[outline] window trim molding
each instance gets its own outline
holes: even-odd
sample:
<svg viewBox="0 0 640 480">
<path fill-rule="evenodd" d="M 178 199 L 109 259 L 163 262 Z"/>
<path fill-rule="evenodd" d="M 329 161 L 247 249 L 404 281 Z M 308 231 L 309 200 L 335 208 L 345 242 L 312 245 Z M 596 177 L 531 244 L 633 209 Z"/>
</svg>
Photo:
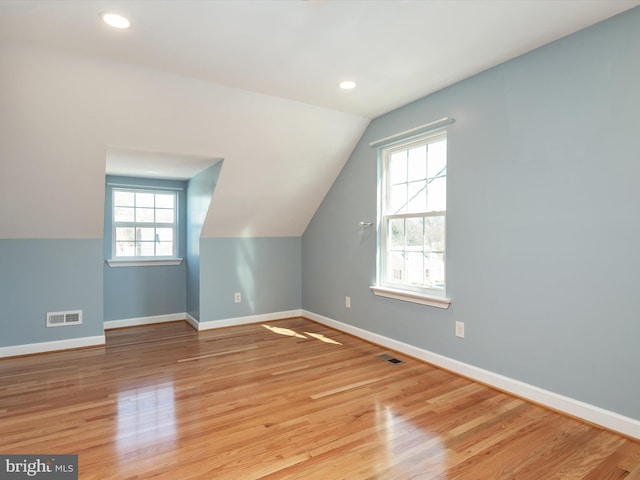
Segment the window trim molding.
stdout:
<svg viewBox="0 0 640 480">
<path fill-rule="evenodd" d="M 138 184 L 122 182 L 119 183 L 115 182 L 106 182 L 106 185 L 113 188 L 127 189 L 142 190 L 158 190 L 182 192 L 186 189 L 179 187 L 157 185 L 150 185 Z"/>
<path fill-rule="evenodd" d="M 425 305 L 444 309 L 448 309 L 451 302 L 451 298 L 426 294 L 405 290 L 391 288 L 384 286 L 370 286 L 370 288 L 376 296 L 380 296 Z"/>
<path fill-rule="evenodd" d="M 401 285 L 391 286 L 383 280 L 383 256 L 381 235 L 386 235 L 386 228 L 383 224 L 385 219 L 382 210 L 382 188 L 385 188 L 383 178 L 385 170 L 383 154 L 384 150 L 391 151 L 397 147 L 402 148 L 415 141 L 419 142 L 426 138 L 442 134 L 448 139 L 448 126 L 456 122 L 454 117 L 443 117 L 443 118 L 370 142 L 369 146 L 377 150 L 378 164 L 378 217 L 376 267 L 376 284 L 369 287 L 375 295 L 439 308 L 448 309 L 452 299 L 446 296 L 446 289 L 442 293 L 428 289 L 412 289 L 408 287 L 404 289 Z"/>
<path fill-rule="evenodd" d="M 406 214 L 384 215 L 382 197 L 388 193 L 382 189 L 387 188 L 385 177 L 386 173 L 385 158 L 393 154 L 396 150 L 400 151 L 425 142 L 430 143 L 440 137 L 448 138 L 448 131 L 446 127 L 456 121 L 450 117 L 444 118 L 406 131 L 369 144 L 373 147 L 377 147 L 378 155 L 379 180 L 378 185 L 378 212 L 376 274 L 376 285 L 369 286 L 375 295 L 440 308 L 447 309 L 452 301 L 446 295 L 446 289 L 440 292 L 431 288 L 397 284 L 386 281 L 383 272 L 386 267 L 386 258 L 383 258 L 382 250 L 386 247 L 387 226 L 385 224 L 385 217 L 406 218 L 418 216 L 444 216 L 446 224 L 447 210 Z"/>
<path fill-rule="evenodd" d="M 184 258 L 160 258 L 156 259 L 146 258 L 121 258 L 117 259 L 108 259 L 104 261 L 111 267 L 121 267 L 144 266 L 171 266 L 180 265 Z"/>
<path fill-rule="evenodd" d="M 111 247 L 110 258 L 106 262 L 111 266 L 137 266 L 162 265 L 165 261 L 164 265 L 179 265 L 182 259 L 176 256 L 179 254 L 179 204 L 180 201 L 178 192 L 184 190 L 180 188 L 156 186 L 122 185 L 112 183 L 108 184 L 111 188 L 110 192 L 111 198 L 111 216 L 110 220 L 111 232 Z M 136 228 L 143 225 L 138 222 L 115 222 L 115 194 L 117 190 L 122 191 L 126 191 L 157 194 L 164 192 L 172 194 L 174 199 L 174 222 L 170 224 L 152 222 L 146 225 L 156 228 L 171 228 L 173 231 L 173 254 L 169 256 L 141 257 L 118 257 L 116 254 L 117 245 L 116 238 L 116 227 L 131 227 Z"/>
<path fill-rule="evenodd" d="M 414 136 L 420 136 L 424 134 L 430 133 L 443 128 L 455 122 L 455 118 L 451 117 L 444 117 L 438 120 L 410 129 L 392 135 L 372 142 L 368 145 L 373 148 L 384 148 L 398 142 L 402 142 Z"/>
</svg>

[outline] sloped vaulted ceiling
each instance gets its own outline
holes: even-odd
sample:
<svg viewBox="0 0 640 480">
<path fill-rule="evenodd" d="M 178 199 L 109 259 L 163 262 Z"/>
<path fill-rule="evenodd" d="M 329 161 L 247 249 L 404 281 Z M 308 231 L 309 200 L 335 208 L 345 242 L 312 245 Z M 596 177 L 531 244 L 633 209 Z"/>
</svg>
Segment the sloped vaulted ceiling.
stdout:
<svg viewBox="0 0 640 480">
<path fill-rule="evenodd" d="M 315 0 L 307 1 L 236 0 L 114 1 L 0 0 L 0 238 L 101 238 L 106 151 L 128 150 L 176 155 L 184 161 L 225 159 L 203 236 L 272 236 L 301 235 L 370 119 L 506 60 L 639 4 L 636 0 L 569 1 L 517 0 L 379 1 Z M 134 27 L 127 31 L 114 31 L 99 22 L 98 14 L 108 9 L 129 15 Z M 347 93 L 337 90 L 336 83 L 348 76 L 358 81 L 358 89 Z M 133 161 L 131 173 L 140 168 Z"/>
<path fill-rule="evenodd" d="M 101 238 L 103 229 L 105 159 L 108 151 L 124 147 L 142 152 L 180 153 L 183 157 L 225 159 L 205 226 L 204 236 L 296 236 L 301 234 L 367 123 L 363 118 L 333 110 L 141 68 L 31 48 L 0 49 L 0 65 L 3 82 L 2 113 L 2 163 L 0 179 L 0 227 L 3 238 Z"/>
</svg>

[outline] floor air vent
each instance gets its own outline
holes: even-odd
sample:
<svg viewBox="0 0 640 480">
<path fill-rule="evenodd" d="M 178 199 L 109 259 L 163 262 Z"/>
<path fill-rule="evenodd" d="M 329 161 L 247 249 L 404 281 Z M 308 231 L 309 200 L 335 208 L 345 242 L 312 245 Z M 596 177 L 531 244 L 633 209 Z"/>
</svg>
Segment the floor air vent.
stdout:
<svg viewBox="0 0 640 480">
<path fill-rule="evenodd" d="M 48 312 L 46 318 L 46 326 L 49 327 L 66 326 L 82 324 L 82 313 L 81 309 L 76 311 L 54 312 Z"/>
<path fill-rule="evenodd" d="M 399 364 L 404 363 L 403 361 L 391 356 L 392 355 L 385 354 L 381 354 L 383 355 L 378 355 L 378 358 L 387 362 L 394 364 Z"/>
</svg>

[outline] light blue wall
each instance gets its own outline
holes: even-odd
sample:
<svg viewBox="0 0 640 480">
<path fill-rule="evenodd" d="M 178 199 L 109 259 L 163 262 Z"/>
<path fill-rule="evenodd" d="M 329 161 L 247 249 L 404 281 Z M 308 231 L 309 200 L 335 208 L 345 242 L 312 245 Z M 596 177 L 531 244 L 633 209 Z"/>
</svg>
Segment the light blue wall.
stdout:
<svg viewBox="0 0 640 480">
<path fill-rule="evenodd" d="M 198 321 L 200 317 L 200 237 L 220 171 L 224 160 L 220 160 L 214 165 L 189 180 L 187 192 L 187 241 L 186 250 L 187 272 L 187 313 Z"/>
<path fill-rule="evenodd" d="M 638 297 L 640 262 L 640 214 L 640 122 L 640 7 L 537 50 L 374 120 L 361 140 L 304 234 L 302 248 L 303 308 L 316 313 L 629 416 L 640 420 L 640 348 L 640 304 Z M 449 128 L 448 212 L 447 227 L 449 310 L 443 310 L 375 296 L 368 290 L 375 280 L 376 234 L 360 230 L 358 221 L 376 221 L 376 152 L 368 143 L 445 116 L 454 116 L 458 122 Z M 466 339 L 454 337 L 454 321 L 465 321 Z M 352 309 L 344 309 L 344 296 L 351 296 Z"/>
<path fill-rule="evenodd" d="M 203 238 L 200 243 L 200 321 L 206 322 L 216 320 L 280 312 L 301 308 L 301 237 L 262 237 L 260 238 Z M 234 292 L 241 292 L 243 302 L 235 304 L 234 299 Z"/>
<path fill-rule="evenodd" d="M 181 265 L 173 266 L 152 266 L 110 267 L 104 264 L 104 321 L 128 319 L 179 313 L 184 313 L 186 309 L 186 266 L 184 260 Z"/>
<path fill-rule="evenodd" d="M 0 239 L 0 347 L 103 335 L 102 262 L 102 239 Z M 70 310 L 83 310 L 83 325 L 49 328 L 45 326 L 47 312 L 65 311 Z"/>
<path fill-rule="evenodd" d="M 108 321 L 186 312 L 187 268 L 184 260 L 179 266 L 157 266 L 111 267 L 105 262 L 103 267 L 104 281 L 104 320 Z M 111 258 L 111 245 L 112 189 L 109 184 L 178 188 L 178 195 L 179 222 L 178 229 L 178 256 L 184 258 L 186 251 L 186 182 L 181 181 L 108 176 L 105 198 L 104 260 Z"/>
</svg>

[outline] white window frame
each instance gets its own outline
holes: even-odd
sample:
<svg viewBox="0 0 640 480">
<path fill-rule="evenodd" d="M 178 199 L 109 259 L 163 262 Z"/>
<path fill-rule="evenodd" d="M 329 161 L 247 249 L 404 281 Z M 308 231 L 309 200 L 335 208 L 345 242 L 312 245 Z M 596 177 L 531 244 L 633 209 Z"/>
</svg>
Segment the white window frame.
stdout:
<svg viewBox="0 0 640 480">
<path fill-rule="evenodd" d="M 389 237 L 388 226 L 391 219 L 408 218 L 420 218 L 433 216 L 444 217 L 445 239 L 446 237 L 446 211 L 424 211 L 408 213 L 398 213 L 392 214 L 386 212 L 385 203 L 389 196 L 388 163 L 392 154 L 422 145 L 427 145 L 447 138 L 447 132 L 443 128 L 438 130 L 412 136 L 387 144 L 380 146 L 378 153 L 379 157 L 380 179 L 378 197 L 378 241 L 377 280 L 376 285 L 371 287 L 372 291 L 377 295 L 441 308 L 448 308 L 452 300 L 446 296 L 446 245 L 445 249 L 445 284 L 442 289 L 417 286 L 406 283 L 390 282 L 386 280 L 388 250 L 387 243 Z"/>
<path fill-rule="evenodd" d="M 111 266 L 121 267 L 128 266 L 169 265 L 179 265 L 183 259 L 177 257 L 178 248 L 179 216 L 179 197 L 178 192 L 174 189 L 119 186 L 113 186 L 111 190 L 111 258 L 106 262 Z M 173 198 L 173 209 L 174 217 L 172 223 L 155 222 L 116 222 L 115 211 L 116 207 L 115 198 L 117 192 L 123 192 L 159 194 L 171 195 Z M 143 228 L 171 228 L 173 232 L 172 247 L 172 253 L 168 255 L 142 256 L 143 255 L 125 256 L 117 256 L 116 229 L 120 227 Z M 156 210 L 155 204 L 153 209 Z"/>
</svg>

